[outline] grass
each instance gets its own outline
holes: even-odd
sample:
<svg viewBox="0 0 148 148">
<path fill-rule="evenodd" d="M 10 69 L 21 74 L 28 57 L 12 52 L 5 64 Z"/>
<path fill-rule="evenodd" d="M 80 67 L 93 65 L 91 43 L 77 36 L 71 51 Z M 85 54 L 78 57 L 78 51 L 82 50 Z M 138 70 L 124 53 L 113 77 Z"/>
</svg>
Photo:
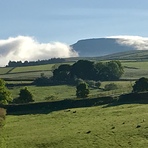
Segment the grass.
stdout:
<svg viewBox="0 0 148 148">
<path fill-rule="evenodd" d="M 39 71 L 50 71 L 51 70 L 53 65 L 56 65 L 54 64 L 48 64 L 46 65 L 42 65 L 32 66 L 18 67 L 14 68 L 11 72 L 12 73 L 19 73 L 26 72 Z"/>
<path fill-rule="evenodd" d="M 10 70 L 14 68 L 10 67 L 0 67 L 0 75 L 6 74 L 10 71 L 12 71 Z"/>
<path fill-rule="evenodd" d="M 42 87 L 36 86 L 27 86 L 29 91 L 33 94 L 33 97 L 36 102 L 44 101 L 47 99 L 45 98 L 52 97 L 47 100 L 49 101 L 62 100 L 68 98 L 66 99 L 75 98 L 75 96 L 76 90 L 74 86 L 63 85 L 59 85 L 57 86 L 46 86 Z M 12 97 L 14 98 L 18 97 L 20 89 L 24 87 L 15 87 L 12 89 L 10 89 L 11 94 L 12 92 Z M 55 96 L 53 97 L 50 96 Z"/>
<path fill-rule="evenodd" d="M 22 115 L 18 116 L 14 115 L 7 115 L 6 119 L 6 123 L 4 127 L 0 129 L 0 148 L 43 148 L 67 148 L 71 147 L 74 148 L 78 147 L 87 148 L 93 147 L 94 148 L 116 148 L 121 147 L 126 148 L 130 147 L 139 148 L 148 148 L 148 122 L 147 104 L 128 104 L 124 105 L 108 107 L 103 106 L 84 108 L 70 109 L 52 112 L 45 114 L 38 114 Z M 72 86 L 63 85 L 59 86 L 48 86 L 44 87 L 28 86 L 28 88 L 32 93 L 36 102 L 45 101 L 47 97 L 50 101 L 51 101 L 75 98 L 76 89 Z M 1 67 L 0 70 L 1 77 L 15 79 L 33 78 L 39 77 L 44 70 L 45 75 L 51 75 L 51 71 L 52 64 L 44 66 L 39 66 L 19 67 L 12 69 L 4 68 L 4 72 Z M 102 82 L 101 87 L 102 88 L 109 83 L 114 83 L 118 86 L 118 90 L 105 91 L 100 90 L 102 89 L 90 89 L 90 97 L 94 98 L 95 97 L 107 95 L 107 96 L 131 92 L 134 81 L 119 81 L 117 82 Z M 125 73 L 122 78 L 133 79 L 141 77 L 146 76 L 148 72 L 147 68 L 148 62 L 127 62 L 122 62 L 125 67 Z M 17 97 L 19 93 L 19 90 L 23 87 L 15 87 L 10 90 L 13 98 Z M 0 122 L 2 123 L 4 121 L 2 117 L 3 112 L 4 111 L 0 110 Z M 14 80 L 13 83 L 17 83 Z M 49 71 L 45 71 L 49 69 Z"/>
<path fill-rule="evenodd" d="M 72 99 L 76 98 L 76 88 L 75 86 L 63 85 L 59 85 L 55 86 L 27 86 L 29 91 L 33 94 L 34 100 L 37 102 L 45 101 L 45 100 L 49 101 L 53 101 L 67 99 Z M 93 97 L 92 98 L 101 96 L 118 95 L 124 93 L 128 93 L 132 91 L 132 89 L 133 81 L 109 81 L 105 82 L 102 82 L 101 87 L 102 88 L 104 88 L 105 85 L 111 83 L 115 83 L 117 85 L 118 89 L 109 91 L 104 91 L 100 89 L 94 89 L 90 88 L 90 92 L 89 97 Z M 12 93 L 12 97 L 14 98 L 18 97 L 20 89 L 24 87 L 14 87 L 9 91 Z"/>
<path fill-rule="evenodd" d="M 6 110 L 2 108 L 0 108 L 0 126 L 1 128 L 4 124 L 4 122 L 6 114 Z"/>
<path fill-rule="evenodd" d="M 2 75 L 0 77 L 4 79 L 19 80 L 27 80 L 25 79 L 30 80 L 34 80 L 36 78 L 40 77 L 42 72 L 43 73 L 46 74 L 44 75 L 49 77 L 52 76 L 52 72 L 50 71 L 43 71 L 45 72 L 41 71 L 35 71 L 33 72 L 19 73 L 10 73 Z"/>
<path fill-rule="evenodd" d="M 0 72 L 1 78 L 18 79 L 26 79 L 26 78 L 30 79 L 34 79 L 38 77 L 40 77 L 41 73 L 43 73 L 47 76 L 52 76 L 52 71 L 51 71 L 53 66 L 59 64 L 49 64 L 45 65 L 32 66 L 20 67 L 13 68 L 7 67 L 2 67 L 0 68 Z M 136 79 L 140 77 L 147 77 L 148 69 L 147 70 L 148 65 L 148 61 L 124 61 L 124 60 L 120 62 L 122 62 L 123 66 L 125 66 L 125 72 L 123 76 L 121 77 L 124 79 Z M 62 64 L 61 62 L 60 64 Z M 70 64 L 72 64 L 71 62 Z"/>
<path fill-rule="evenodd" d="M 134 105 L 125 105 L 110 107 L 100 106 L 96 107 L 72 109 L 53 112 L 46 114 L 23 115 L 21 116 L 7 116 L 6 123 L 3 133 L 4 137 L 3 146 L 9 148 L 26 148 L 24 147 L 33 148 L 67 148 L 71 147 L 72 148 L 80 147 L 85 148 L 108 148 L 121 147 L 126 148 L 130 147 L 139 148 L 148 148 L 148 123 L 147 105 L 132 104 Z"/>
<path fill-rule="evenodd" d="M 0 148 L 2 147 L 3 148 L 4 147 L 5 148 L 4 144 L 3 146 L 4 137 L 3 132 L 3 128 L 2 127 L 4 126 L 5 122 L 6 110 L 2 108 L 0 108 Z"/>
<path fill-rule="evenodd" d="M 126 68 L 125 69 L 124 68 L 125 72 L 123 76 L 121 77 L 125 79 L 127 78 L 128 79 L 137 79 L 141 77 L 148 77 L 147 75 L 148 71 L 148 63 L 147 61 L 143 62 L 145 61 L 138 62 L 140 61 L 135 62 L 137 61 L 130 62 L 126 61 L 122 61 L 122 65 Z"/>
</svg>

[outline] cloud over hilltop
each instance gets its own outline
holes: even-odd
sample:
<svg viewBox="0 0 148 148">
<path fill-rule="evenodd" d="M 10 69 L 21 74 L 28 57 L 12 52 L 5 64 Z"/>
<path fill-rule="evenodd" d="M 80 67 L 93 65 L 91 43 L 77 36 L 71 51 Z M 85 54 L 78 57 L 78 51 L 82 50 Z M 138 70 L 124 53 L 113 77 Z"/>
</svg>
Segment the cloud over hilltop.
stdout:
<svg viewBox="0 0 148 148">
<path fill-rule="evenodd" d="M 74 57 L 78 56 L 78 53 L 70 48 L 71 47 L 63 43 L 58 42 L 48 43 L 40 43 L 33 38 L 34 37 L 24 36 L 18 36 L 16 37 L 11 37 L 5 40 L 0 40 L 0 66 L 5 66 L 8 62 L 10 60 L 15 61 L 19 61 L 19 60 L 23 61 L 27 60 L 29 61 L 38 60 L 54 58 L 59 58 Z"/>
<path fill-rule="evenodd" d="M 124 45 L 131 46 L 138 50 L 148 50 L 148 38 L 147 37 L 133 36 L 111 36 L 106 38 L 113 38 L 117 39 L 117 41 L 116 39 L 117 43 Z"/>
</svg>

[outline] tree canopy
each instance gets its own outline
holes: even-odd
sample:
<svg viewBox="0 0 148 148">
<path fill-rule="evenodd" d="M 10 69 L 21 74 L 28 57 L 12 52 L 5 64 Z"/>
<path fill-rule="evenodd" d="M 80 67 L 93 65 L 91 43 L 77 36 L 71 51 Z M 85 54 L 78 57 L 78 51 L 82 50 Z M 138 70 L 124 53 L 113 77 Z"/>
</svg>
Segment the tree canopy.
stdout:
<svg viewBox="0 0 148 148">
<path fill-rule="evenodd" d="M 26 87 L 22 89 L 21 88 L 19 95 L 20 96 L 12 101 L 15 103 L 25 103 L 34 102 L 32 93 L 29 91 L 27 87 Z"/>
<path fill-rule="evenodd" d="M 5 85 L 5 81 L 1 79 L 0 80 L 0 104 L 7 104 L 12 101 L 11 93 L 9 91 L 6 87 Z"/>
<path fill-rule="evenodd" d="M 89 93 L 88 85 L 85 83 L 81 83 L 75 88 L 77 88 L 76 93 L 76 95 L 79 99 L 79 97 L 82 98 L 87 97 Z"/>
<path fill-rule="evenodd" d="M 137 92 L 148 91 L 148 78 L 143 77 L 139 79 L 138 79 L 133 86 L 133 92 Z"/>
<path fill-rule="evenodd" d="M 61 65 L 56 69 L 53 72 L 53 76 L 54 80 L 61 80 L 65 81 L 70 80 L 76 78 L 86 80 L 104 81 L 111 80 L 117 80 L 121 77 L 124 72 L 124 70 L 122 66 L 120 61 L 101 62 L 96 63 L 92 61 L 84 60 L 80 60 L 78 61 L 72 65 L 65 64 Z"/>
</svg>

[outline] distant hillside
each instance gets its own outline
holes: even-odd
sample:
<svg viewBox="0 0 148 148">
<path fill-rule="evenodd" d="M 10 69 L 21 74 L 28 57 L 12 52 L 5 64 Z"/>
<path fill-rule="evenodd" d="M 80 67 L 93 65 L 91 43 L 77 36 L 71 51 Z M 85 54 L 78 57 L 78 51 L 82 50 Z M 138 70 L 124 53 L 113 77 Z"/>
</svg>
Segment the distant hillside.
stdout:
<svg viewBox="0 0 148 148">
<path fill-rule="evenodd" d="M 70 46 L 74 49 L 74 50 L 78 52 L 80 56 L 84 57 L 95 56 L 99 56 L 106 55 L 114 53 L 126 51 L 131 50 L 135 50 L 135 47 L 133 46 L 121 44 L 117 41 L 119 40 L 115 38 L 96 38 L 94 39 L 90 39 L 80 40 L 76 43 Z"/>
<path fill-rule="evenodd" d="M 128 51 L 115 53 L 103 56 L 97 57 L 97 59 L 104 60 L 148 60 L 148 50 L 130 50 Z"/>
</svg>

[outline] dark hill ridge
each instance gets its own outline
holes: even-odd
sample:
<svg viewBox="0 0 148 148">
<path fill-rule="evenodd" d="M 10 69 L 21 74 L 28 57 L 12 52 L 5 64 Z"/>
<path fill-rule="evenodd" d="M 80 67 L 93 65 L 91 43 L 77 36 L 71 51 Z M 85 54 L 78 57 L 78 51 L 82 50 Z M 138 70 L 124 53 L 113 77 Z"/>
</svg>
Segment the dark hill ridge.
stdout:
<svg viewBox="0 0 148 148">
<path fill-rule="evenodd" d="M 130 50 L 128 51 L 115 53 L 107 55 L 101 56 L 102 57 L 97 57 L 97 59 L 99 58 L 101 60 L 147 60 L 148 58 L 148 50 Z"/>
<path fill-rule="evenodd" d="M 134 46 L 130 45 L 121 44 L 119 43 L 117 38 L 96 38 L 92 39 L 88 39 L 80 40 L 76 43 L 70 46 L 74 49 L 74 50 L 78 52 L 81 57 L 86 57 L 101 56 L 110 54 L 114 53 L 127 51 L 132 50 L 136 50 L 136 48 Z"/>
</svg>

